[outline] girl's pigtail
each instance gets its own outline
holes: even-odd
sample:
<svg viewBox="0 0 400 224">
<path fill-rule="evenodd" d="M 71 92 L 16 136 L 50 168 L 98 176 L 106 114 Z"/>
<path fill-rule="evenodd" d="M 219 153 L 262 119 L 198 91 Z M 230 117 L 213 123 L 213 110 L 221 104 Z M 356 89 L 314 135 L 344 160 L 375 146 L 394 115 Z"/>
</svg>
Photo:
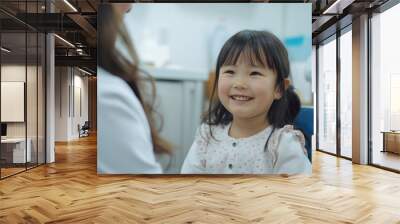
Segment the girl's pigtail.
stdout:
<svg viewBox="0 0 400 224">
<path fill-rule="evenodd" d="M 286 124 L 293 124 L 300 110 L 301 104 L 300 100 L 297 94 L 294 90 L 294 87 L 291 85 L 290 84 L 286 91 L 287 109 L 285 121 Z"/>
<path fill-rule="evenodd" d="M 267 150 L 269 141 L 271 137 L 276 129 L 276 128 L 280 128 L 288 124 L 293 125 L 296 118 L 300 110 L 301 104 L 300 100 L 292 85 L 289 85 L 282 97 L 280 99 L 273 102 L 276 106 L 270 108 L 274 108 L 273 111 L 269 112 L 270 119 L 274 119 L 275 123 L 280 125 L 278 126 L 273 125 L 273 129 L 270 134 L 264 146 L 264 151 L 266 151 Z M 276 109 L 279 108 L 286 108 L 285 113 L 279 113 Z"/>
</svg>

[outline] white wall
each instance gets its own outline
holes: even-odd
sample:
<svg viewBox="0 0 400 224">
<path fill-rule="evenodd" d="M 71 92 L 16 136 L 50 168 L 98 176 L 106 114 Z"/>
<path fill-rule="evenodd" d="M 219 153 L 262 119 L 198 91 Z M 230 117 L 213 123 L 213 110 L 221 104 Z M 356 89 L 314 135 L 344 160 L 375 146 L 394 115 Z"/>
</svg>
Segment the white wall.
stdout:
<svg viewBox="0 0 400 224">
<path fill-rule="evenodd" d="M 2 65 L 1 68 L 1 80 L 4 81 L 21 81 L 25 82 L 25 76 L 26 72 L 25 69 L 26 69 L 25 65 Z M 29 67 L 28 65 L 28 70 L 31 69 L 30 65 Z"/>
<path fill-rule="evenodd" d="M 68 113 L 68 102 L 69 98 L 68 93 L 69 78 L 68 73 L 68 67 L 56 67 L 55 70 L 55 141 L 68 141 L 68 126 L 67 122 L 69 114 Z"/>
<path fill-rule="evenodd" d="M 56 88 L 55 95 L 55 118 L 56 122 L 55 141 L 67 141 L 79 138 L 78 128 L 78 124 L 83 125 L 88 119 L 88 78 L 81 75 L 84 74 L 75 68 L 67 67 L 56 67 L 56 79 L 55 84 Z M 82 105 L 82 114 L 80 114 L 79 105 Z M 78 103 L 80 99 L 82 103 Z M 79 94 L 82 96 L 79 98 Z"/>
</svg>

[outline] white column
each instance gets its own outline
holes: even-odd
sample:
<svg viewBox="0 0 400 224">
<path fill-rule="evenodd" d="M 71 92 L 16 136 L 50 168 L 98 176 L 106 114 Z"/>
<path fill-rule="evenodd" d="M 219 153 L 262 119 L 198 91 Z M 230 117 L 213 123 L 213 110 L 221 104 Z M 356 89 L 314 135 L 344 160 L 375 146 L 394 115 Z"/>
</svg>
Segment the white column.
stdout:
<svg viewBox="0 0 400 224">
<path fill-rule="evenodd" d="M 55 47 L 54 34 L 50 33 L 46 35 L 46 163 L 50 163 L 55 162 L 55 146 L 54 142 L 55 128 Z M 54 7 L 50 1 L 46 1 L 47 12 L 54 12 Z"/>
<path fill-rule="evenodd" d="M 46 163 L 51 163 L 55 161 L 55 147 L 54 143 L 55 125 L 55 55 L 54 50 L 55 46 L 54 41 L 54 34 L 47 34 L 46 39 L 46 45 L 47 49 L 46 56 L 47 65 L 46 70 L 46 86 L 47 84 L 46 101 L 47 105 L 46 112 L 47 115 L 46 120 L 46 146 L 47 144 L 46 151 Z"/>
<path fill-rule="evenodd" d="M 352 93 L 353 97 L 352 106 L 352 159 L 354 163 L 361 164 L 368 164 L 368 88 L 368 65 L 367 61 L 368 53 L 368 44 L 367 40 L 368 30 L 368 15 L 363 15 L 353 20 L 352 29 L 353 32 L 352 37 L 352 70 L 353 74 L 352 85 Z"/>
</svg>

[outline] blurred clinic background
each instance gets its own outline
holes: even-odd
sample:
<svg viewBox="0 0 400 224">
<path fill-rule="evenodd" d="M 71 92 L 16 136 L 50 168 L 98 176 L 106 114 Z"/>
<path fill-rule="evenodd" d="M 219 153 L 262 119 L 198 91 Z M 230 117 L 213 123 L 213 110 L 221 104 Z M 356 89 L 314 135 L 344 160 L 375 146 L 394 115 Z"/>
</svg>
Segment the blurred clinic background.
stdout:
<svg viewBox="0 0 400 224">
<path fill-rule="evenodd" d="M 239 4 L 221 4 L 217 3 L 211 4 L 194 3 L 190 4 L 156 4 L 139 3 L 134 5 L 124 19 L 141 61 L 141 67 L 155 77 L 157 94 L 156 103 L 156 109 L 161 116 L 160 122 L 161 134 L 174 145 L 174 155 L 170 158 L 159 158 L 167 173 L 178 173 L 188 150 L 192 143 L 195 132 L 201 121 L 201 116 L 208 107 L 208 98 L 212 86 L 215 73 L 215 64 L 220 50 L 227 39 L 237 32 L 246 29 L 267 30 L 279 37 L 288 49 L 292 73 L 290 77 L 301 99 L 303 107 L 302 112 L 307 111 L 304 115 L 309 117 L 308 125 L 312 128 L 312 108 L 313 102 L 311 66 L 311 4 Z"/>
</svg>

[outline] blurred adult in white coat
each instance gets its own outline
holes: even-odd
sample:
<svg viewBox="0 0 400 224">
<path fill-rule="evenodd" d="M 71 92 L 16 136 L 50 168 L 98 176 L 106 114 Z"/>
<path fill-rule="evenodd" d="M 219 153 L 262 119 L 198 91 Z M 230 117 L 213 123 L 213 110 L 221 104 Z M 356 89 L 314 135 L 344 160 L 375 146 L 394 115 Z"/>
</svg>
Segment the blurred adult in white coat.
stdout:
<svg viewBox="0 0 400 224">
<path fill-rule="evenodd" d="M 158 174 L 162 173 L 162 169 L 160 165 L 156 160 L 155 153 L 169 153 L 169 148 L 167 143 L 160 138 L 153 124 L 152 113 L 152 107 L 145 102 L 143 95 L 144 91 L 140 81 L 142 80 L 142 75 L 138 68 L 139 61 L 132 43 L 123 23 L 123 14 L 130 9 L 131 4 L 106 4 L 99 7 L 98 58 L 97 85 L 98 83 L 98 109 L 98 138 L 97 145 L 98 149 L 97 160 L 97 168 L 99 174 Z"/>
</svg>

